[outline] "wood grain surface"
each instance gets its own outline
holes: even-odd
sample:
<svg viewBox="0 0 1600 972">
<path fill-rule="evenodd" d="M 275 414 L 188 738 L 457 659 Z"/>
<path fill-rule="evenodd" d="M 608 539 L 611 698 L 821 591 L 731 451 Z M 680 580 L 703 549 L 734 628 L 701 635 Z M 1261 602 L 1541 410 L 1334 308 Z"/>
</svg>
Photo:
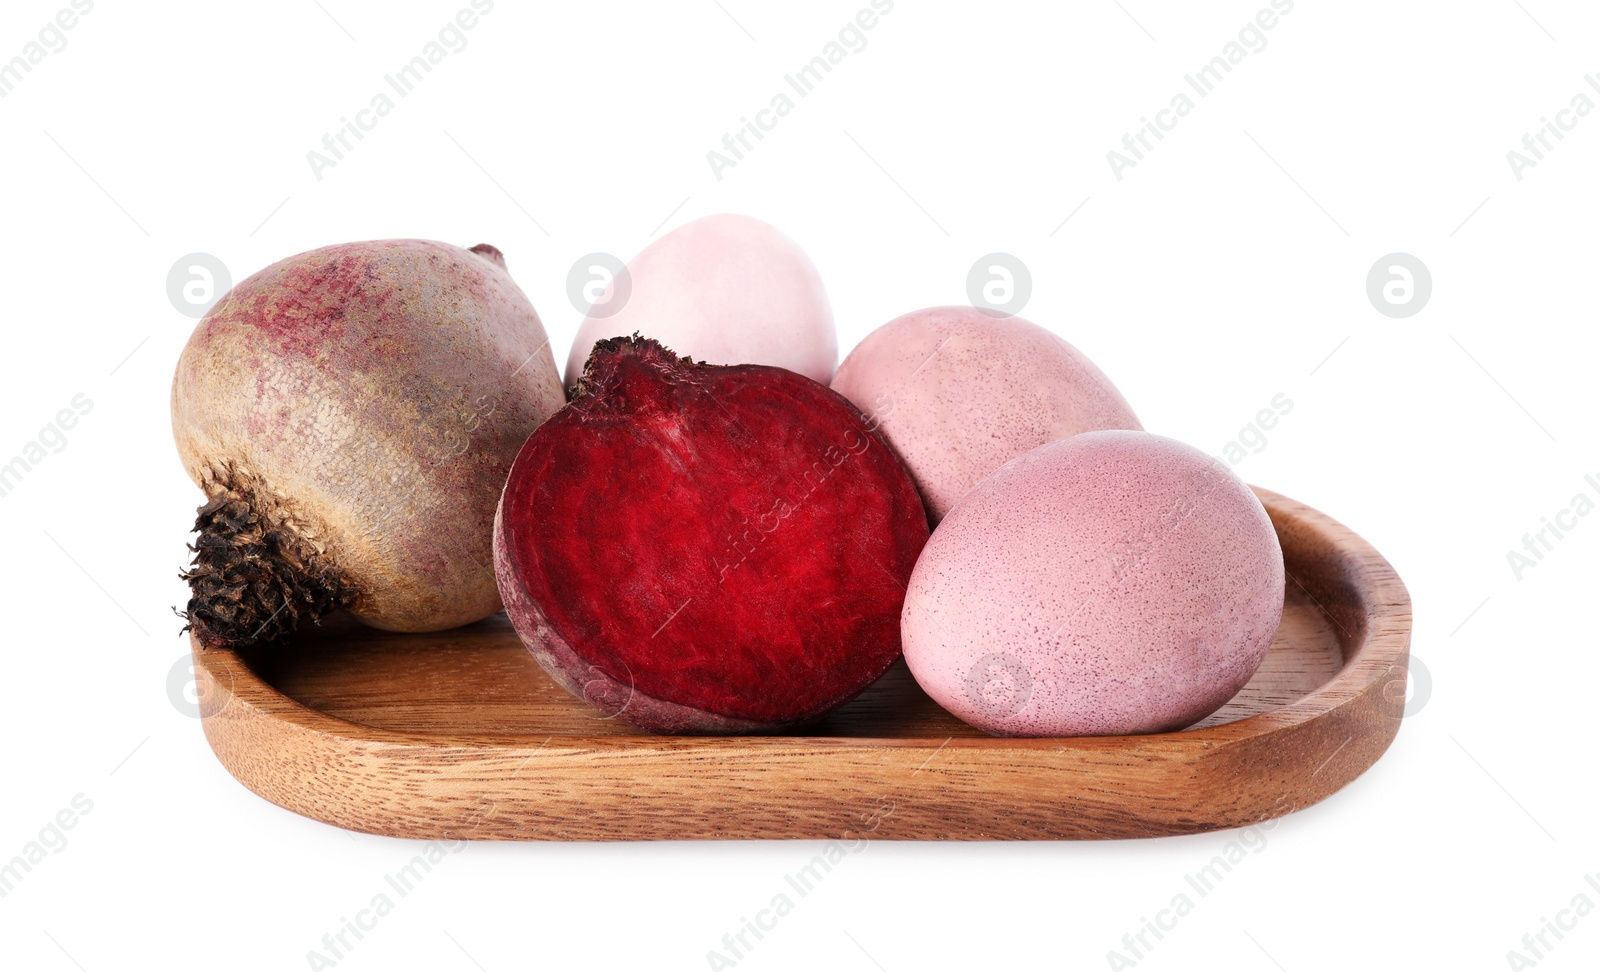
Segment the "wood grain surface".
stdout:
<svg viewBox="0 0 1600 972">
<path fill-rule="evenodd" d="M 539 670 L 502 615 L 446 633 L 397 636 L 337 620 L 292 644 L 246 655 L 194 646 L 205 734 L 225 767 L 251 790 L 288 809 L 341 827 L 410 838 L 602 840 L 767 838 L 1044 839 L 1122 838 L 1187 833 L 1250 825 L 1316 803 L 1352 781 L 1381 755 L 1397 732 L 1403 710 L 1411 619 L 1408 592 L 1387 562 L 1352 531 L 1300 503 L 1258 488 L 1281 539 L 1288 575 L 1284 619 L 1266 661 L 1248 686 L 1218 712 L 1186 731 L 1145 736 L 1031 739 L 992 738 L 950 716 L 919 689 L 902 662 L 856 700 L 799 735 L 741 737 L 655 737 L 611 719 L 565 692 Z"/>
</svg>

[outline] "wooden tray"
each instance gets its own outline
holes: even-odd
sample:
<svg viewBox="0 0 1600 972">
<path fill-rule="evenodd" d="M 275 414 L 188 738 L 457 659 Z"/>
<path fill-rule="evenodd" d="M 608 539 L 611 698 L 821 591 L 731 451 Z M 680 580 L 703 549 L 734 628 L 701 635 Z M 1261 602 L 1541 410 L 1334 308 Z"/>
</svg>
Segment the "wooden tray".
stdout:
<svg viewBox="0 0 1600 972">
<path fill-rule="evenodd" d="M 1122 838 L 1190 833 L 1249 825 L 1319 802 L 1374 764 L 1397 732 L 1403 711 L 1411 618 L 1408 592 L 1389 564 L 1361 538 L 1321 513 L 1272 492 L 1257 489 L 1280 535 L 1289 578 L 1283 622 L 1262 670 L 1224 709 L 1187 731 L 1146 736 L 1020 739 L 991 738 L 951 717 L 919 690 L 903 663 L 807 736 L 654 737 L 612 720 L 567 694 L 539 670 L 503 615 L 454 631 L 425 635 L 390 635 L 344 622 L 255 657 L 194 646 L 204 730 L 222 764 L 251 790 L 287 809 L 349 829 L 410 838 L 605 840 L 757 838 L 860 839 Z"/>
</svg>

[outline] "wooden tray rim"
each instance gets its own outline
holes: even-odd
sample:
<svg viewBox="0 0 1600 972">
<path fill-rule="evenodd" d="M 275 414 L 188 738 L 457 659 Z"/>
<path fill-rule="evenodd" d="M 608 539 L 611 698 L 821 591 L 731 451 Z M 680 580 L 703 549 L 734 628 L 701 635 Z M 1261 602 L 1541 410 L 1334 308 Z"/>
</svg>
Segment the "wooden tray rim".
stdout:
<svg viewBox="0 0 1600 972">
<path fill-rule="evenodd" d="M 829 747 L 918 750 L 952 747 L 963 749 L 1002 749 L 1159 750 L 1162 756 L 1172 756 L 1175 745 L 1198 752 L 1291 729 L 1350 705 L 1385 678 L 1404 688 L 1411 622 L 1409 592 L 1393 568 L 1370 544 L 1338 521 L 1304 504 L 1260 487 L 1252 487 L 1275 519 L 1285 516 L 1314 529 L 1326 543 L 1344 552 L 1346 561 L 1356 568 L 1356 584 L 1372 613 L 1363 632 L 1343 632 L 1359 642 L 1333 678 L 1300 700 L 1235 722 L 1205 728 L 1144 735 L 1076 737 L 892 737 L 812 735 L 692 736 L 553 735 L 538 742 L 462 734 L 444 738 L 350 722 L 309 707 L 277 691 L 228 648 L 206 648 L 191 634 L 193 658 L 223 693 L 201 705 L 207 724 L 229 706 L 241 705 L 275 721 L 289 723 L 305 731 L 363 743 L 439 752 L 468 748 L 519 751 L 535 746 L 548 755 L 612 748 L 666 753 L 689 750 L 746 751 L 755 746 L 815 750 Z M 1337 625 L 1331 614 L 1318 602 L 1319 609 Z"/>
</svg>

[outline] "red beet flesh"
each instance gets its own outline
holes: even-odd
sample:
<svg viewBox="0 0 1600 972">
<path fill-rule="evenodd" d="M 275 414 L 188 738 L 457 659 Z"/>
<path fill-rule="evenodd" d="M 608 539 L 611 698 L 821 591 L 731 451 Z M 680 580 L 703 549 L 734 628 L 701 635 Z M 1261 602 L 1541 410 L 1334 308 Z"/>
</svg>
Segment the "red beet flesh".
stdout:
<svg viewBox="0 0 1600 972">
<path fill-rule="evenodd" d="M 859 693 L 900 657 L 900 613 L 910 572 L 928 536 L 926 514 L 909 474 L 876 429 L 876 421 L 824 386 L 784 369 L 758 365 L 710 366 L 679 358 L 651 340 L 634 337 L 596 344 L 574 400 L 535 430 L 513 464 L 496 519 L 496 574 L 509 615 L 539 662 L 557 681 L 610 716 L 655 732 L 768 732 L 812 720 Z"/>
</svg>

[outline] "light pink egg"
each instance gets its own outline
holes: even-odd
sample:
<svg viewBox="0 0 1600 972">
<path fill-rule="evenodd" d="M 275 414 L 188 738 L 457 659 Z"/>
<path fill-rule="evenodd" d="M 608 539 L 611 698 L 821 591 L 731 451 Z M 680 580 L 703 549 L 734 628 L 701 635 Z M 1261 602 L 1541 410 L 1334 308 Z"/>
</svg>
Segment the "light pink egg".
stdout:
<svg viewBox="0 0 1600 972">
<path fill-rule="evenodd" d="M 1252 491 L 1219 461 L 1181 442 L 1141 432 L 1099 430 L 1046 444 L 1009 463 L 968 493 L 936 529 L 914 568 L 902 614 L 902 640 L 907 663 L 922 688 L 954 715 L 993 734 L 1033 736 L 1107 735 L 1171 731 L 1201 720 L 1235 695 L 1260 666 L 1282 617 L 1285 577 L 1280 544 L 1266 512 Z"/>
<path fill-rule="evenodd" d="M 881 421 L 883 430 L 912 473 L 934 524 L 975 484 L 1008 461 L 1046 442 L 1097 429 L 1142 429 L 1131 408 L 1107 377 L 1086 356 L 1050 331 L 1017 317 L 997 318 L 970 306 L 923 309 L 894 319 L 867 336 L 839 366 L 832 388 Z"/>
<path fill-rule="evenodd" d="M 838 361 L 837 337 L 830 305 L 820 276 L 808 257 L 792 240 L 767 223 L 743 215 L 721 214 L 698 219 L 670 232 L 644 249 L 627 264 L 629 294 L 621 310 L 604 317 L 590 315 L 580 326 L 564 372 L 567 388 L 574 386 L 596 341 L 639 333 L 680 354 L 713 364 L 762 364 L 786 368 L 827 385 Z M 614 281 L 604 292 L 596 307 L 606 306 L 618 285 Z"/>
</svg>

